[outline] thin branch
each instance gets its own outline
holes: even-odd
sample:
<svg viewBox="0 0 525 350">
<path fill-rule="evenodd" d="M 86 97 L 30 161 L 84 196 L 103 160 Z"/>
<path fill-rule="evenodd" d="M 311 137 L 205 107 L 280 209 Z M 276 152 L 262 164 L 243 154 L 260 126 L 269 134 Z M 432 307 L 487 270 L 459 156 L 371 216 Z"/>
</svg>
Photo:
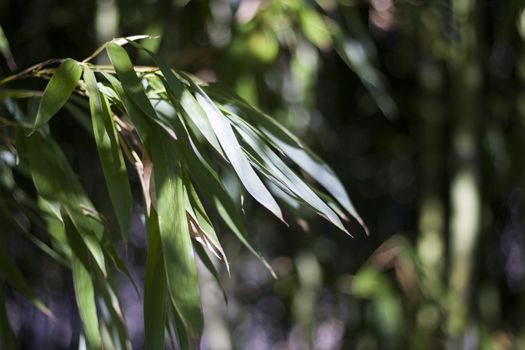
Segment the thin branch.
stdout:
<svg viewBox="0 0 525 350">
<path fill-rule="evenodd" d="M 37 72 L 41 71 L 43 67 L 53 64 L 57 63 L 61 63 L 64 59 L 50 59 L 43 62 L 34 65 L 16 74 L 7 77 L 1 80 L 0 81 L 0 85 L 3 85 L 14 80 L 22 78 L 29 75 L 34 76 Z"/>
</svg>

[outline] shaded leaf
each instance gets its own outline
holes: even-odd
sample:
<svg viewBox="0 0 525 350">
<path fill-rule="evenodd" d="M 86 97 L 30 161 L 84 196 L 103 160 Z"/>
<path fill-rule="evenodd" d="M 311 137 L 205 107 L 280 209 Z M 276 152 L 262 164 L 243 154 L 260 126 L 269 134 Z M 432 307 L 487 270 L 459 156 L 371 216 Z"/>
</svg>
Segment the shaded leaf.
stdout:
<svg viewBox="0 0 525 350">
<path fill-rule="evenodd" d="M 166 278 L 161 245 L 157 214 L 155 210 L 152 210 L 150 216 L 147 220 L 148 241 L 146 267 L 144 287 L 144 315 L 145 349 L 163 349 L 165 342 L 165 334 L 164 332 L 168 306 L 167 302 L 168 294 Z"/>
<path fill-rule="evenodd" d="M 200 301 L 200 294 L 196 268 L 186 215 L 184 200 L 184 188 L 180 165 L 180 160 L 173 140 L 162 133 L 157 133 L 155 138 L 151 138 L 151 157 L 153 165 L 153 176 L 156 187 L 159 228 L 169 293 L 173 304 L 193 338 L 198 336 L 202 333 L 203 322 Z"/>
<path fill-rule="evenodd" d="M 132 205 L 132 197 L 125 164 L 120 148 L 117 132 L 110 108 L 105 97 L 98 92 L 95 76 L 89 67 L 85 67 L 84 72 L 84 79 L 86 83 L 89 96 L 94 135 L 107 187 L 116 215 L 122 236 L 126 241 L 131 219 Z"/>
<path fill-rule="evenodd" d="M 99 327 L 93 282 L 89 270 L 91 264 L 90 260 L 90 256 L 87 249 L 74 225 L 65 213 L 63 218 L 66 232 L 69 243 L 75 253 L 71 255 L 71 267 L 73 275 L 73 280 L 77 304 L 85 335 L 88 342 L 94 349 L 102 349 L 101 336 L 100 337 Z"/>
</svg>

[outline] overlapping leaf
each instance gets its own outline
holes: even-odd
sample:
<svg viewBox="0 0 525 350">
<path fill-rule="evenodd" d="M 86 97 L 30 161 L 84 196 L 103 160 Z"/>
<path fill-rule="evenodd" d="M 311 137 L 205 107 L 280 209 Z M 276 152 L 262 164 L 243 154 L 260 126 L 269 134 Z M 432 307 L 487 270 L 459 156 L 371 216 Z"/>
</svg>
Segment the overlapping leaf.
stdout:
<svg viewBox="0 0 525 350">
<path fill-rule="evenodd" d="M 296 214 L 301 207 L 308 207 L 345 232 L 343 221 L 348 213 L 360 220 L 341 183 L 325 163 L 276 121 L 234 96 L 212 87 L 203 87 L 188 74 L 173 71 L 154 54 L 148 51 L 157 67 L 136 68 L 122 45 L 130 42 L 139 49 L 144 49 L 134 41 L 145 36 L 117 39 L 102 46 L 95 54 L 106 49 L 113 68 L 101 67 L 88 63 L 94 55 L 79 63 L 70 59 L 64 60 L 56 70 L 42 96 L 32 134 L 27 136 L 28 123 L 20 118 L 12 123 L 17 126 L 17 149 L 34 183 L 40 208 L 50 231 L 50 245 L 37 241 L 37 245 L 66 260 L 72 270 L 77 302 L 86 340 L 91 348 L 110 346 L 118 348 L 129 347 L 112 274 L 113 266 L 128 274 L 125 263 L 120 257 L 105 222 L 85 192 L 59 146 L 46 131 L 40 129 L 69 99 L 75 88 L 88 97 L 90 114 L 86 114 L 82 103 L 71 106 L 82 124 L 90 115 L 92 128 L 86 128 L 94 137 L 106 185 L 120 230 L 124 240 L 131 221 L 132 199 L 125 158 L 137 169 L 143 191 L 148 241 L 144 295 L 146 349 L 164 349 L 166 324 L 174 328 L 181 349 L 196 348 L 203 325 L 196 261 L 198 256 L 218 281 L 219 275 L 205 251 L 213 253 L 227 264 L 227 255 L 220 243 L 218 230 L 208 210 L 215 211 L 237 238 L 273 272 L 269 264 L 249 242 L 241 211 L 221 181 L 217 165 L 235 173 L 240 185 L 258 202 L 284 222 L 278 198 Z M 289 163 L 289 159 L 324 187 L 326 193 L 304 179 Z M 7 98 L 39 96 L 33 92 L 3 90 Z M 1 268 L 12 266 L 0 249 Z M 312 40 L 323 46 L 324 39 L 311 32 Z M 26 296 L 34 299 L 34 295 L 25 290 Z"/>
<path fill-rule="evenodd" d="M 92 122 L 95 139 L 106 182 L 107 188 L 115 210 L 119 226 L 122 236 L 126 239 L 131 219 L 132 203 L 131 193 L 126 168 L 118 139 L 115 123 L 112 117 L 109 105 L 105 97 L 98 91 L 95 76 L 89 67 L 85 67 L 84 72 L 84 77 L 89 95 Z"/>
</svg>

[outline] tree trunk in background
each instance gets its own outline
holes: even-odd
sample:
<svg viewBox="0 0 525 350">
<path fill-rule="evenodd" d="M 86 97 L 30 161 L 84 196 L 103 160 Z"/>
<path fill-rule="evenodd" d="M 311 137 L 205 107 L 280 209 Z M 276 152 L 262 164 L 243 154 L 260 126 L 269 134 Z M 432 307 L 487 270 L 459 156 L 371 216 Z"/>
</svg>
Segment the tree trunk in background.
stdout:
<svg viewBox="0 0 525 350">
<path fill-rule="evenodd" d="M 97 0 L 96 2 L 95 25 L 96 39 L 99 46 L 112 39 L 118 36 L 119 20 L 119 10 L 117 4 L 117 0 Z M 96 64 L 109 64 L 110 62 L 105 52 L 104 52 L 95 58 Z"/>
<path fill-rule="evenodd" d="M 444 175 L 443 168 L 445 167 L 444 152 L 446 148 L 444 131 L 445 119 L 443 100 L 443 94 L 444 72 L 437 59 L 433 58 L 432 49 L 433 41 L 428 39 L 441 36 L 440 22 L 443 20 L 436 14 L 435 7 L 431 5 L 421 11 L 421 17 L 419 35 L 420 51 L 422 55 L 422 63 L 419 72 L 419 79 L 421 95 L 419 101 L 420 125 L 420 140 L 421 192 L 419 207 L 417 252 L 420 260 L 424 279 L 422 283 L 425 295 L 432 300 L 441 301 L 443 292 L 445 231 L 445 205 L 442 192 Z M 439 324 L 433 324 L 432 326 L 426 325 L 418 328 L 420 333 L 418 339 L 422 339 L 423 343 L 414 344 L 414 348 L 420 349 L 427 346 L 432 333 Z M 420 312 L 432 306 L 423 303 Z"/>
<path fill-rule="evenodd" d="M 449 61 L 452 99 L 452 147 L 454 166 L 451 179 L 450 196 L 451 205 L 450 242 L 450 263 L 448 313 L 447 329 L 450 337 L 449 348 L 473 349 L 477 344 L 469 344 L 465 335 L 469 312 L 473 259 L 474 251 L 479 238 L 480 227 L 481 200 L 478 161 L 478 125 L 482 122 L 480 92 L 482 81 L 480 67 L 478 60 L 478 39 L 476 19 L 480 19 L 477 9 L 482 7 L 477 0 L 452 0 L 452 13 L 454 26 L 457 31 L 457 39 L 452 43 Z"/>
</svg>

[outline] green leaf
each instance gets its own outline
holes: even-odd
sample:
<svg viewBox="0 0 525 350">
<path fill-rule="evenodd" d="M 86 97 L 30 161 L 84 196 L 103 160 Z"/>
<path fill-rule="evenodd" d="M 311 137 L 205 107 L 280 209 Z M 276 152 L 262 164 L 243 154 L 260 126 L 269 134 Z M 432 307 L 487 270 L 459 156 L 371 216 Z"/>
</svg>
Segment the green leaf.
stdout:
<svg viewBox="0 0 525 350">
<path fill-rule="evenodd" d="M 302 169 L 326 189 L 345 209 L 349 213 L 362 225 L 364 229 L 368 232 L 367 228 L 363 221 L 355 209 L 342 184 L 332 169 L 323 161 L 306 147 L 301 147 L 301 145 L 295 142 L 290 138 L 283 139 L 270 132 L 265 128 L 264 131 L 267 135 L 277 146 L 281 150 Z"/>
<path fill-rule="evenodd" d="M 36 295 L 26 281 L 24 277 L 16 265 L 9 256 L 2 241 L 0 244 L 0 273 L 5 281 L 10 285 L 18 292 L 23 296 L 33 303 L 34 306 L 47 315 L 50 316 L 52 315 L 50 311 L 42 302 Z"/>
<path fill-rule="evenodd" d="M 248 192 L 260 203 L 280 219 L 284 222 L 281 210 L 273 197 L 253 169 L 241 148 L 238 141 L 228 120 L 199 86 L 195 85 L 197 100 L 205 111 L 209 119 L 215 133 L 222 147 L 240 180 Z"/>
<path fill-rule="evenodd" d="M 96 78 L 90 68 L 86 66 L 84 70 L 84 79 L 86 83 L 89 96 L 91 114 L 95 139 L 107 187 L 116 215 L 122 237 L 126 240 L 131 220 L 132 208 L 132 197 L 126 168 L 123 156 L 120 147 L 117 132 L 110 108 L 105 96 L 98 92 Z"/>
<path fill-rule="evenodd" d="M 104 77 L 108 80 L 122 105 L 125 109 L 132 122 L 145 146 L 148 147 L 149 143 L 147 137 L 152 133 L 148 130 L 150 129 L 150 125 L 146 116 L 142 111 L 126 94 L 122 85 L 118 79 L 110 74 L 106 73 L 103 73 Z"/>
<path fill-rule="evenodd" d="M 86 211 L 96 213 L 93 205 L 85 193 L 78 179 L 61 150 L 51 137 L 45 137 L 38 132 L 28 137 L 21 136 L 17 140 L 17 147 L 23 141 L 25 153 L 23 152 L 28 159 L 32 178 L 38 193 L 49 203 L 56 207 L 50 211 L 60 220 L 60 204 L 64 207 L 75 226 L 82 236 L 92 255 L 102 271 L 106 273 L 104 254 L 99 242 L 103 239 L 104 227 L 100 222 L 100 218 L 96 218 L 96 215 L 87 215 Z"/>
<path fill-rule="evenodd" d="M 217 284 L 221 290 L 226 304 L 228 301 L 226 293 L 221 281 L 219 274 L 213 263 L 201 244 L 194 242 L 193 245 L 194 249 L 202 263 L 214 278 Z"/>
<path fill-rule="evenodd" d="M 291 133 L 274 119 L 260 111 L 250 106 L 243 100 L 239 97 L 233 94 L 224 92 L 224 90 L 211 87 L 207 91 L 215 98 L 225 104 L 232 104 L 233 108 L 236 108 L 236 113 L 251 121 L 252 125 L 263 132 L 269 142 L 275 146 L 280 152 L 284 154 L 320 184 L 341 204 L 343 208 L 357 220 L 368 234 L 368 229 L 354 207 L 344 187 L 332 169 L 319 157 L 307 147 L 300 142 L 298 138 Z"/>
<path fill-rule="evenodd" d="M 256 251 L 246 238 L 246 230 L 243 224 L 242 218 L 234 202 L 224 187 L 217 174 L 199 152 L 194 148 L 195 157 L 188 150 L 184 150 L 183 155 L 191 154 L 184 158 L 192 179 L 200 190 L 203 196 L 209 203 L 213 204 L 221 217 L 226 224 L 244 246 L 257 257 L 275 278 L 275 273 L 267 261 L 260 253 Z"/>
<path fill-rule="evenodd" d="M 66 213 L 64 212 L 63 218 L 66 232 L 69 243 L 72 248 L 73 252 L 71 256 L 71 266 L 74 286 L 77 304 L 85 335 L 88 342 L 94 349 L 102 349 L 101 338 L 99 327 L 93 282 L 89 270 L 91 263 L 90 257 L 88 250 L 74 225 Z"/>
<path fill-rule="evenodd" d="M 21 236 L 25 238 L 47 254 L 47 255 L 61 264 L 67 266 L 66 262 L 62 256 L 37 237 L 31 233 L 13 217 L 12 213 L 12 209 L 8 207 L 4 204 L 0 203 L 0 219 Z M 21 209 L 24 210 L 24 209 L 21 205 Z"/>
<path fill-rule="evenodd" d="M 139 107 L 141 111 L 153 120 L 158 120 L 158 118 L 153 107 L 147 97 L 141 82 L 134 71 L 133 66 L 127 53 L 124 48 L 112 43 L 108 44 L 106 49 L 109 57 L 117 73 L 119 79 L 125 92 L 133 102 Z"/>
<path fill-rule="evenodd" d="M 186 210 L 190 216 L 192 221 L 190 221 L 198 227 L 194 228 L 205 237 L 198 237 L 206 242 L 201 242 L 207 247 L 216 255 L 220 254 L 229 272 L 228 261 L 214 228 L 190 180 L 186 174 L 183 174 L 184 183 L 186 191 L 185 192 L 185 202 Z"/>
<path fill-rule="evenodd" d="M 9 43 L 1 26 L 0 27 L 0 52 L 4 57 L 10 70 L 14 72 L 17 68 L 17 66 L 13 58 Z"/>
<path fill-rule="evenodd" d="M 180 137 L 176 145 L 180 151 L 180 155 L 184 161 L 183 164 L 190 174 L 191 180 L 193 180 L 207 202 L 215 206 L 217 211 L 223 220 L 246 248 L 256 256 L 275 278 L 275 273 L 269 264 L 263 256 L 255 250 L 246 238 L 246 230 L 243 224 L 242 217 L 235 204 L 223 185 L 218 176 L 209 163 L 194 145 L 187 133 L 182 119 L 178 118 L 173 118 L 173 124 L 175 129 Z M 177 104 L 173 100 L 172 104 Z"/>
<path fill-rule="evenodd" d="M 233 117 L 238 130 L 246 142 L 253 151 L 252 155 L 260 160 L 271 176 L 279 181 L 276 185 L 282 184 L 284 188 L 292 192 L 305 204 L 343 231 L 348 233 L 338 216 L 324 201 L 320 199 L 312 189 L 283 162 L 263 140 L 258 134 L 256 130 L 250 126 L 239 117 L 229 112 L 229 116 Z"/>
<path fill-rule="evenodd" d="M 175 330 L 177 341 L 178 348 L 182 350 L 193 350 L 198 348 L 198 343 L 194 340 L 192 341 L 191 337 L 188 333 L 187 329 L 181 317 L 175 308 L 170 308 L 170 318 Z"/>
<path fill-rule="evenodd" d="M 156 137 L 151 138 L 151 155 L 157 199 L 158 218 L 162 249 L 170 297 L 174 306 L 193 337 L 200 336 L 203 326 L 203 320 L 200 302 L 200 296 L 197 273 L 186 215 L 184 199 L 184 187 L 182 178 L 180 161 L 174 141 L 162 132 L 157 132 Z"/>
<path fill-rule="evenodd" d="M 165 324 L 168 306 L 167 301 L 168 296 L 167 283 L 164 265 L 157 214 L 155 210 L 151 210 L 150 216 L 147 220 L 148 242 L 144 289 L 144 318 L 145 340 L 145 349 L 150 350 L 163 349 L 165 344 Z"/>
<path fill-rule="evenodd" d="M 106 280 L 100 273 L 96 273 L 95 278 L 96 284 L 102 298 L 99 298 L 99 304 L 103 321 L 107 326 L 114 349 L 126 349 L 131 350 L 131 346 L 128 335 L 125 322 L 123 316 L 122 309 L 117 294 L 117 289 L 111 275 L 110 274 Z M 105 349 L 109 349 L 109 346 L 105 346 Z"/>
<path fill-rule="evenodd" d="M 39 107 L 33 129 L 35 130 L 49 121 L 68 100 L 79 80 L 82 72 L 81 66 L 74 60 L 70 59 L 66 59 L 59 65 L 45 89 Z"/>
<path fill-rule="evenodd" d="M 156 54 L 136 43 L 130 41 L 130 44 L 137 48 L 145 51 L 150 55 L 154 62 L 159 68 L 164 76 L 165 82 L 166 90 L 172 97 L 174 102 L 178 101 L 186 113 L 187 117 L 186 120 L 194 130 L 202 134 L 204 137 L 225 160 L 226 158 L 213 131 L 211 124 L 204 111 L 194 97 L 187 88 L 186 84 L 178 77 L 174 73 Z"/>
</svg>

